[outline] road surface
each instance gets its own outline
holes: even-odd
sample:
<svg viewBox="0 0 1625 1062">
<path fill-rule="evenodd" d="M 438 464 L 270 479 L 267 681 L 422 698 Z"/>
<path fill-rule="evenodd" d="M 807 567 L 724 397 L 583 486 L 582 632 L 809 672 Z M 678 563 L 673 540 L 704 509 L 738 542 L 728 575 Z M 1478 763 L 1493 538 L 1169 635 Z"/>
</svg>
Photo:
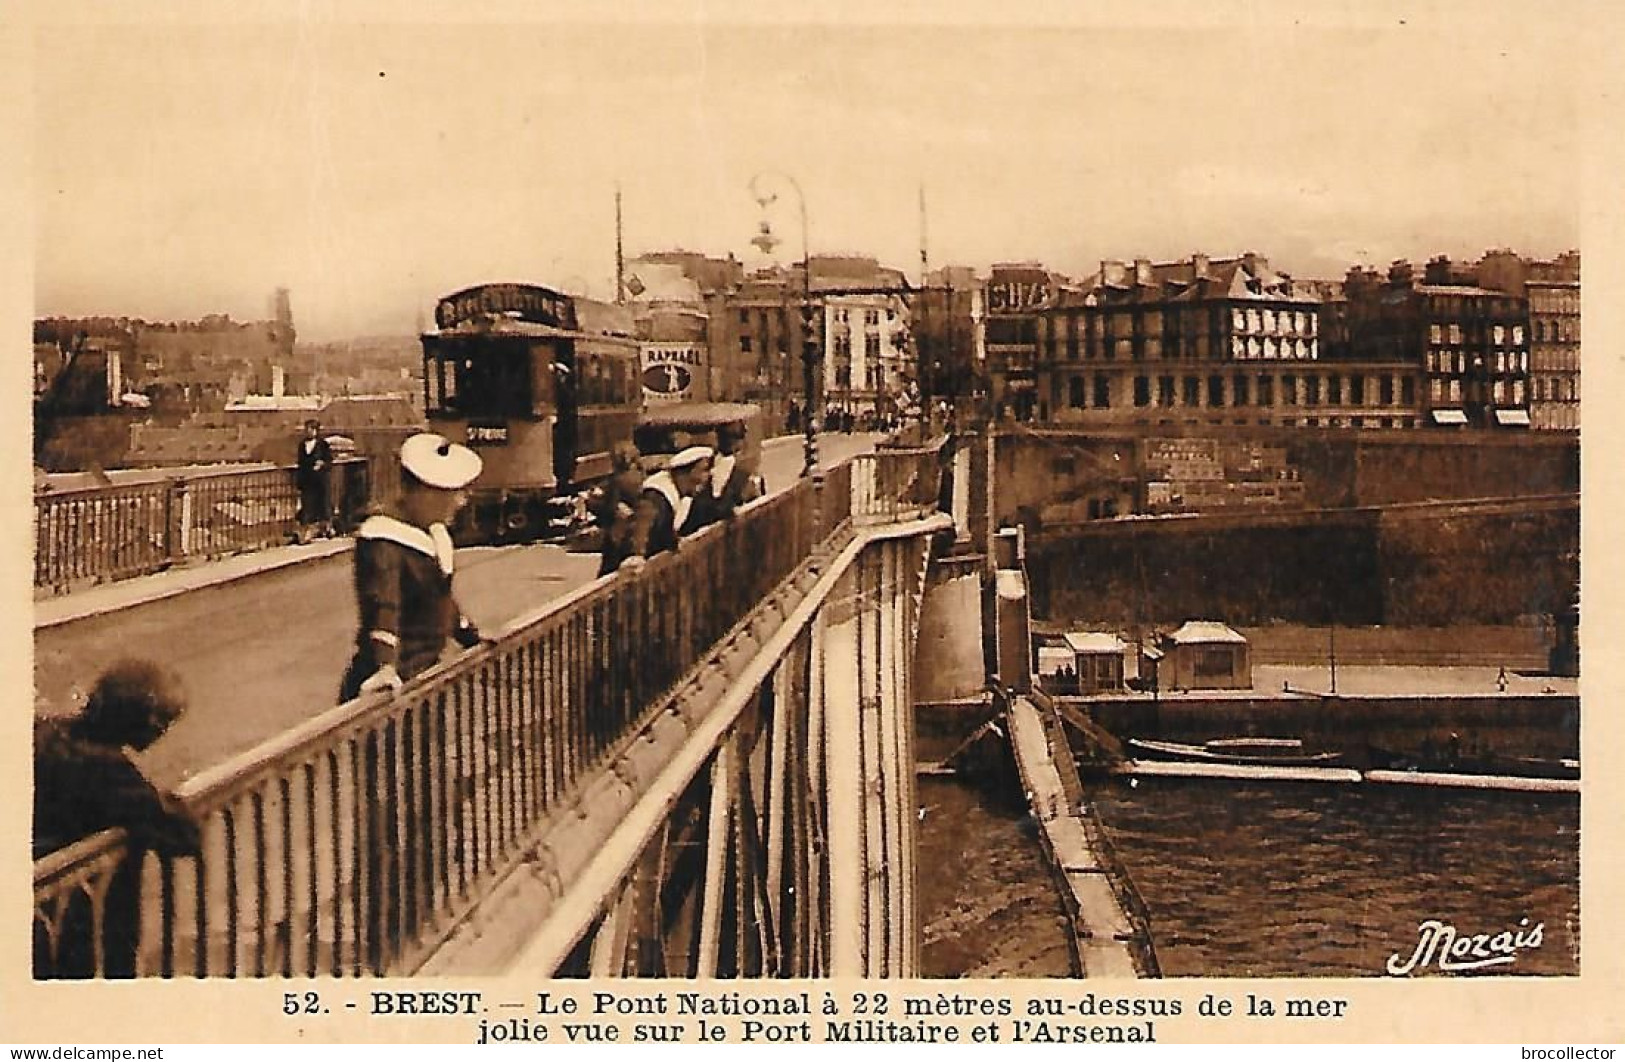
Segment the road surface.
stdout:
<svg viewBox="0 0 1625 1062">
<path fill-rule="evenodd" d="M 148 765 L 158 783 L 169 784 L 242 751 L 333 704 L 354 642 L 356 619 L 349 561 L 342 555 L 327 561 L 302 563 L 274 572 L 40 630 L 35 639 L 36 715 L 56 715 L 75 711 L 98 673 L 111 661 L 127 656 L 155 659 L 175 669 L 185 684 L 189 706 L 186 716 L 151 750 Z M 457 590 L 464 609 L 484 629 L 493 630 L 596 577 L 597 554 L 571 554 L 553 545 L 475 547 L 458 551 Z M 788 488 L 801 472 L 802 450 L 798 439 L 765 445 L 762 466 L 770 492 Z M 877 435 L 822 436 L 820 460 L 829 465 L 873 448 Z"/>
</svg>

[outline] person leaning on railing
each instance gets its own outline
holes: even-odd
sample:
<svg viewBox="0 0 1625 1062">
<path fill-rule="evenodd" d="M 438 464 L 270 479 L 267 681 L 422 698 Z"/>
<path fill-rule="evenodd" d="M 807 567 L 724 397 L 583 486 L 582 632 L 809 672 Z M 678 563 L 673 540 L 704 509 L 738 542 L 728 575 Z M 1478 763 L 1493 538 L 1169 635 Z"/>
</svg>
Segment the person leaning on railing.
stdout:
<svg viewBox="0 0 1625 1062">
<path fill-rule="evenodd" d="M 745 440 L 746 428 L 743 422 L 721 426 L 716 430 L 717 452 L 710 472 L 693 496 L 689 514 L 682 527 L 683 535 L 692 534 L 710 525 L 732 517 L 738 508 L 765 493 L 765 486 L 760 476 L 753 473 L 739 457 L 739 452 Z"/>
<path fill-rule="evenodd" d="M 140 918 L 140 872 L 146 853 L 189 855 L 198 852 L 199 830 L 143 775 L 136 758 L 166 732 L 184 711 L 184 696 L 176 676 L 152 662 L 123 659 L 100 675 L 81 714 L 71 718 L 41 721 L 35 733 L 34 854 L 36 859 L 106 829 L 123 829 L 126 834 L 126 854 L 106 892 L 103 922 L 104 973 L 110 977 L 133 977 Z M 57 976 L 84 977 L 94 974 L 92 941 L 89 934 L 65 934 L 55 963 Z"/>
<path fill-rule="evenodd" d="M 589 502 L 589 508 L 601 533 L 601 561 L 598 574 L 602 576 L 615 571 L 632 552 L 632 541 L 635 512 L 644 483 L 638 451 L 632 443 L 624 441 L 615 445 L 611 452 L 612 472 L 605 484 L 594 491 Z"/>
<path fill-rule="evenodd" d="M 407 438 L 400 451 L 401 491 L 393 506 L 366 519 L 356 533 L 354 568 L 359 617 L 356 650 L 341 685 L 341 703 L 364 693 L 397 688 L 437 662 L 450 641 L 469 649 L 482 640 L 477 627 L 462 614 L 453 595 L 454 548 L 447 526 L 466 501 L 466 489 L 483 470 L 478 454 L 437 434 L 423 433 Z"/>
<path fill-rule="evenodd" d="M 709 447 L 694 445 L 670 457 L 666 468 L 647 478 L 639 498 L 632 535 L 632 554 L 621 564 L 621 571 L 637 572 L 650 559 L 664 552 L 676 550 L 682 534 L 690 531 L 689 516 L 694 496 L 706 483 L 711 471 L 715 451 Z"/>
</svg>

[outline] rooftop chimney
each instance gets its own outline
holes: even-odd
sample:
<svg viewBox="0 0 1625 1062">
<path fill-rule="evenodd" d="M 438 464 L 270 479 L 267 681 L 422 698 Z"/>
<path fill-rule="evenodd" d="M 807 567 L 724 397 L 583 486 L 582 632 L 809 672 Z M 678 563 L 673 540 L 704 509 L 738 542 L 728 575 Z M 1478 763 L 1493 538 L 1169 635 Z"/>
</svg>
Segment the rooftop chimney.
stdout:
<svg viewBox="0 0 1625 1062">
<path fill-rule="evenodd" d="M 1154 277 L 1151 260 L 1138 257 L 1135 261 L 1135 284 L 1141 286 L 1151 286 L 1154 282 Z"/>
<path fill-rule="evenodd" d="M 1192 259 L 1193 275 L 1194 279 L 1201 279 L 1207 276 L 1210 264 L 1209 256 L 1203 253 L 1194 253 Z"/>
</svg>

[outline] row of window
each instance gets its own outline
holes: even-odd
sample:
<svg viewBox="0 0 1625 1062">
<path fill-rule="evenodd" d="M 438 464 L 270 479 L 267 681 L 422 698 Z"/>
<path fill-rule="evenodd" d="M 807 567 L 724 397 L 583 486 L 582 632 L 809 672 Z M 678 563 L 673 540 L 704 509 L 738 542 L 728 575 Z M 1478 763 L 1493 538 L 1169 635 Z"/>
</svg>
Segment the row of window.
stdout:
<svg viewBox="0 0 1625 1062">
<path fill-rule="evenodd" d="M 1549 321 L 1538 319 L 1533 322 L 1534 338 L 1536 342 L 1580 342 L 1580 320 L 1577 316 Z"/>
<path fill-rule="evenodd" d="M 1182 376 L 1135 376 L 1132 381 L 1132 399 L 1134 407 L 1192 407 L 1297 406 L 1340 405 L 1415 406 L 1415 378 L 1408 376 L 1380 375 L 1369 378 L 1363 374 L 1315 376 L 1259 374 L 1256 378 L 1242 375 Z M 1073 408 L 1110 408 L 1113 404 L 1113 376 L 1097 372 L 1088 378 L 1077 374 L 1068 379 L 1068 404 Z"/>
<path fill-rule="evenodd" d="M 1232 308 L 1232 330 L 1237 332 L 1264 333 L 1285 333 L 1289 335 L 1310 336 L 1317 334 L 1319 315 L 1302 311 L 1295 311 L 1249 308 Z"/>
<path fill-rule="evenodd" d="M 1273 337 L 1243 337 L 1237 336 L 1232 338 L 1232 356 L 1238 360 L 1315 360 L 1318 356 L 1318 343 L 1312 339 L 1281 339 Z"/>
<path fill-rule="evenodd" d="M 1492 298 L 1481 295 L 1430 295 L 1427 299 L 1431 316 L 1456 320 L 1490 318 L 1512 319 L 1518 316 L 1520 311 L 1527 307 L 1527 301 L 1508 296 Z"/>
<path fill-rule="evenodd" d="M 1210 361 L 1218 359 L 1224 350 L 1221 340 L 1212 341 L 1205 335 L 1181 339 L 1177 337 L 1167 340 L 1156 337 L 1119 338 L 1102 345 L 1092 343 L 1082 349 L 1083 360 L 1161 361 L 1168 360 Z M 1264 360 L 1309 361 L 1319 358 L 1318 339 L 1237 336 L 1232 338 L 1229 350 L 1230 357 L 1236 360 Z M 1070 343 L 1066 348 L 1066 360 L 1079 361 L 1079 347 Z M 1059 349 L 1052 342 L 1047 352 L 1051 361 L 1062 361 Z"/>
<path fill-rule="evenodd" d="M 1281 416 L 1256 418 L 1236 417 L 1227 421 L 1221 418 L 1188 416 L 1181 419 L 1164 417 L 1153 420 L 1147 417 L 1136 418 L 1130 422 L 1136 425 L 1172 426 L 1183 423 L 1201 423 L 1207 425 L 1230 424 L 1240 428 L 1255 425 L 1259 427 L 1296 427 L 1363 428 L 1367 429 L 1386 428 L 1412 428 L 1418 425 L 1418 418 L 1414 416 L 1325 416 L 1303 417 Z"/>
<path fill-rule="evenodd" d="M 851 365 L 837 365 L 831 375 L 831 386 L 837 389 L 846 390 L 853 387 Z M 880 390 L 885 376 L 879 367 L 871 365 L 867 367 L 864 374 L 863 389 L 874 391 Z M 898 378 L 894 372 L 890 378 L 895 383 Z"/>
<path fill-rule="evenodd" d="M 1524 341 L 1524 327 L 1520 324 L 1509 325 L 1501 324 L 1494 324 L 1485 328 L 1464 328 L 1461 322 L 1440 323 L 1436 322 L 1430 325 L 1430 341 L 1435 345 L 1448 344 L 1459 345 L 1469 341 L 1464 336 L 1472 335 L 1475 340 L 1481 335 L 1487 336 L 1490 342 L 1496 345 L 1522 345 Z"/>
<path fill-rule="evenodd" d="M 1465 374 L 1469 369 L 1468 353 L 1458 350 L 1437 349 L 1428 351 L 1425 357 L 1426 368 L 1431 372 Z M 1529 351 L 1497 349 L 1491 355 L 1487 367 L 1497 373 L 1527 373 L 1529 369 Z"/>
<path fill-rule="evenodd" d="M 1558 292 L 1531 285 L 1529 289 L 1529 298 L 1531 309 L 1537 312 L 1549 313 L 1572 314 L 1577 315 L 1581 313 L 1581 297 L 1578 292 Z"/>
<path fill-rule="evenodd" d="M 1537 376 L 1533 378 L 1534 398 L 1538 401 L 1556 401 L 1579 402 L 1579 380 L 1577 376 Z"/>
<path fill-rule="evenodd" d="M 1429 384 L 1429 394 L 1434 405 L 1447 403 L 1459 405 L 1464 401 L 1465 390 L 1461 378 L 1433 378 Z M 1495 406 L 1520 406 L 1524 404 L 1526 389 L 1523 379 L 1504 380 L 1498 379 L 1493 382 L 1490 393 Z"/>
<path fill-rule="evenodd" d="M 863 321 L 866 326 L 874 327 L 879 325 L 882 311 L 878 309 L 865 309 L 863 313 Z M 836 308 L 833 312 L 836 323 L 841 324 L 850 324 L 850 311 L 846 308 Z M 895 320 L 897 315 L 895 308 L 888 307 L 884 311 L 885 320 L 889 322 Z"/>
</svg>

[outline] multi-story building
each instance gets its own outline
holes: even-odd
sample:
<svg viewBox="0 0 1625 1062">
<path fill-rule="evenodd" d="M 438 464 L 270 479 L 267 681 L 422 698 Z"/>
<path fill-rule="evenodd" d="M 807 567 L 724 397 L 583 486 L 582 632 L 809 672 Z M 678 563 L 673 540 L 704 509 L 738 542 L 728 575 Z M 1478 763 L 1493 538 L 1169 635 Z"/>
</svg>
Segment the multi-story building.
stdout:
<svg viewBox="0 0 1625 1062">
<path fill-rule="evenodd" d="M 1531 329 L 1530 370 L 1532 426 L 1545 430 L 1578 430 L 1580 426 L 1581 353 L 1581 303 L 1579 254 L 1573 251 L 1550 263 L 1536 263 L 1526 284 Z"/>
<path fill-rule="evenodd" d="M 857 289 L 820 287 L 815 273 L 815 286 L 822 310 L 823 380 L 826 407 L 861 418 L 871 415 L 878 419 L 896 414 L 897 404 L 915 373 L 910 342 L 910 309 L 901 287 Z"/>
<path fill-rule="evenodd" d="M 1531 261 L 1506 250 L 1488 251 L 1476 266 L 1476 281 L 1483 287 L 1522 297 L 1528 302 L 1530 417 L 1532 427 L 1543 430 L 1578 430 L 1580 417 L 1580 255 L 1573 250 L 1548 261 Z"/>
<path fill-rule="evenodd" d="M 706 293 L 712 370 L 712 395 L 716 400 L 753 402 L 761 407 L 775 431 L 787 424 L 792 401 L 799 410 L 803 391 L 802 340 L 804 332 L 802 308 L 807 299 L 798 266 L 795 270 L 768 268 L 746 275 L 731 287 Z"/>
<path fill-rule="evenodd" d="M 1039 373 L 1040 322 L 1055 303 L 1062 279 L 1035 262 L 994 264 L 983 288 L 984 344 L 990 398 L 998 415 L 1010 415 L 1019 420 L 1047 419 L 1052 407 L 1040 396 Z"/>
<path fill-rule="evenodd" d="M 970 267 L 949 267 L 929 272 L 922 287 L 910 293 L 912 330 L 917 354 L 919 383 L 922 394 L 954 404 L 986 392 L 985 370 L 983 292 L 981 282 Z"/>
<path fill-rule="evenodd" d="M 680 265 L 644 260 L 632 276 L 628 294 L 640 348 L 640 376 L 644 403 L 709 400 L 715 395 L 709 339 L 709 317 L 699 285 Z"/>
<path fill-rule="evenodd" d="M 1320 360 L 1320 290 L 1272 269 L 1266 259 L 1255 254 L 1216 260 L 1199 254 L 1186 261 L 1167 263 L 1108 261 L 1078 288 L 1064 291 L 1040 317 L 1040 372 L 1052 421 L 1168 425 L 1184 423 L 1376 428 L 1414 426 L 1419 416 L 1416 371 L 1385 362 L 1328 364 Z"/>
<path fill-rule="evenodd" d="M 1439 256 L 1429 262 L 1420 278 L 1409 261 L 1394 261 L 1384 279 L 1369 269 L 1351 269 L 1343 283 L 1342 298 L 1327 304 L 1327 360 L 1393 367 L 1417 378 L 1421 422 L 1434 426 L 1529 427 L 1529 352 L 1526 299 L 1478 285 L 1476 270 Z"/>
</svg>

